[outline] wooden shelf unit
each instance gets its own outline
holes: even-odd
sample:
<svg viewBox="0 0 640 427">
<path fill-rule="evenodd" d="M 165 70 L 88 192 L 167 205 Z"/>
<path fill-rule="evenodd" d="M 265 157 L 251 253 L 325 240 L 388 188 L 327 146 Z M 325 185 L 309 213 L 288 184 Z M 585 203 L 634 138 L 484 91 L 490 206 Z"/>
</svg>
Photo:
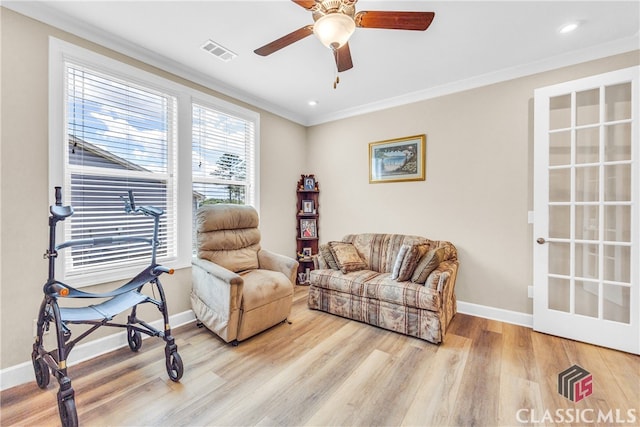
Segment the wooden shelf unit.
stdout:
<svg viewBox="0 0 640 427">
<path fill-rule="evenodd" d="M 296 189 L 297 196 L 296 217 L 297 230 L 296 239 L 296 257 L 299 263 L 298 271 L 297 284 L 302 285 L 308 284 L 306 280 L 301 282 L 299 278 L 300 273 L 308 274 L 314 267 L 312 258 L 302 256 L 305 251 L 313 255 L 318 254 L 319 230 L 318 224 L 319 216 L 319 187 L 314 175 L 301 175 L 301 179 L 298 181 Z"/>
</svg>

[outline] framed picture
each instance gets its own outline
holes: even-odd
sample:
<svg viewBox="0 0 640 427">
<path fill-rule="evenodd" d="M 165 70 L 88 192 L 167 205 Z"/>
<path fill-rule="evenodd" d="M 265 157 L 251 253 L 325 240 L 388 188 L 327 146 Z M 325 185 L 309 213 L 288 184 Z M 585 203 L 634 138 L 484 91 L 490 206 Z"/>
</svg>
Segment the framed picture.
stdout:
<svg viewBox="0 0 640 427">
<path fill-rule="evenodd" d="M 305 258 L 310 258 L 312 255 L 312 248 L 310 247 L 305 247 L 304 249 L 303 247 L 302 253 Z"/>
<path fill-rule="evenodd" d="M 311 191 L 315 190 L 315 178 L 311 176 L 306 176 L 304 179 L 304 190 L 307 191 Z"/>
<path fill-rule="evenodd" d="M 302 207 L 303 213 L 305 213 L 312 214 L 314 210 L 314 201 L 312 200 L 303 200 L 302 203 Z"/>
<path fill-rule="evenodd" d="M 312 239 L 317 238 L 317 234 L 316 219 L 300 219 L 300 239 Z"/>
<path fill-rule="evenodd" d="M 426 146 L 426 137 L 424 134 L 401 138 L 369 143 L 369 183 L 375 183 L 410 181 L 418 181 L 425 180 Z"/>
</svg>

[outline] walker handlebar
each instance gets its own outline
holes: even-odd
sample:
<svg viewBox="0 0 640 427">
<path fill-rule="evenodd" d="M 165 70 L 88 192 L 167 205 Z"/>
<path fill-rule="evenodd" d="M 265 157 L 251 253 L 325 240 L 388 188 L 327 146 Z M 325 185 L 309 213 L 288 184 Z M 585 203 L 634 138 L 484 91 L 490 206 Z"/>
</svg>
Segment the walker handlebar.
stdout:
<svg viewBox="0 0 640 427">
<path fill-rule="evenodd" d="M 62 206 L 62 196 L 61 187 L 57 186 L 56 188 L 55 186 L 55 205 L 58 206 Z"/>
<path fill-rule="evenodd" d="M 125 205 L 125 211 L 128 213 L 142 213 L 146 215 L 151 216 L 158 217 L 164 214 L 164 210 L 151 206 L 142 206 L 136 207 L 133 191 L 128 189 L 128 201 L 123 195 L 121 198 Z"/>
</svg>

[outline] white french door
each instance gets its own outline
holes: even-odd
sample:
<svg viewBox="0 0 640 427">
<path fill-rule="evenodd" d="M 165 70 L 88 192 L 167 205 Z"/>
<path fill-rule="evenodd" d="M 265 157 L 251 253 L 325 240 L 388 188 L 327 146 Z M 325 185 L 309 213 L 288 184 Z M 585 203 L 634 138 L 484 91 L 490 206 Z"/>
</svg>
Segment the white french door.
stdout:
<svg viewBox="0 0 640 427">
<path fill-rule="evenodd" d="M 640 354 L 640 213 L 639 88 L 639 66 L 535 90 L 534 180 L 534 330 L 633 353 Z"/>
</svg>

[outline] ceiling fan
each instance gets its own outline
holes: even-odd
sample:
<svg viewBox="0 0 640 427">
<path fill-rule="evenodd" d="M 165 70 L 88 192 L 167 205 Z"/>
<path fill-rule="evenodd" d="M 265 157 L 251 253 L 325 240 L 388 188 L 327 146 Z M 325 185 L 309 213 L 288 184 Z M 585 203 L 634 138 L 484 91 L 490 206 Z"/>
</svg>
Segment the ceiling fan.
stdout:
<svg viewBox="0 0 640 427">
<path fill-rule="evenodd" d="M 338 72 L 342 72 L 351 69 L 353 65 L 348 42 L 356 27 L 361 28 L 369 28 L 423 31 L 427 29 L 435 16 L 434 12 L 375 11 L 365 11 L 355 12 L 355 5 L 358 0 L 291 0 L 296 4 L 312 12 L 314 24 L 307 25 L 261 47 L 254 51 L 257 55 L 265 56 L 269 55 L 314 33 L 322 43 L 333 51 Z"/>
</svg>

